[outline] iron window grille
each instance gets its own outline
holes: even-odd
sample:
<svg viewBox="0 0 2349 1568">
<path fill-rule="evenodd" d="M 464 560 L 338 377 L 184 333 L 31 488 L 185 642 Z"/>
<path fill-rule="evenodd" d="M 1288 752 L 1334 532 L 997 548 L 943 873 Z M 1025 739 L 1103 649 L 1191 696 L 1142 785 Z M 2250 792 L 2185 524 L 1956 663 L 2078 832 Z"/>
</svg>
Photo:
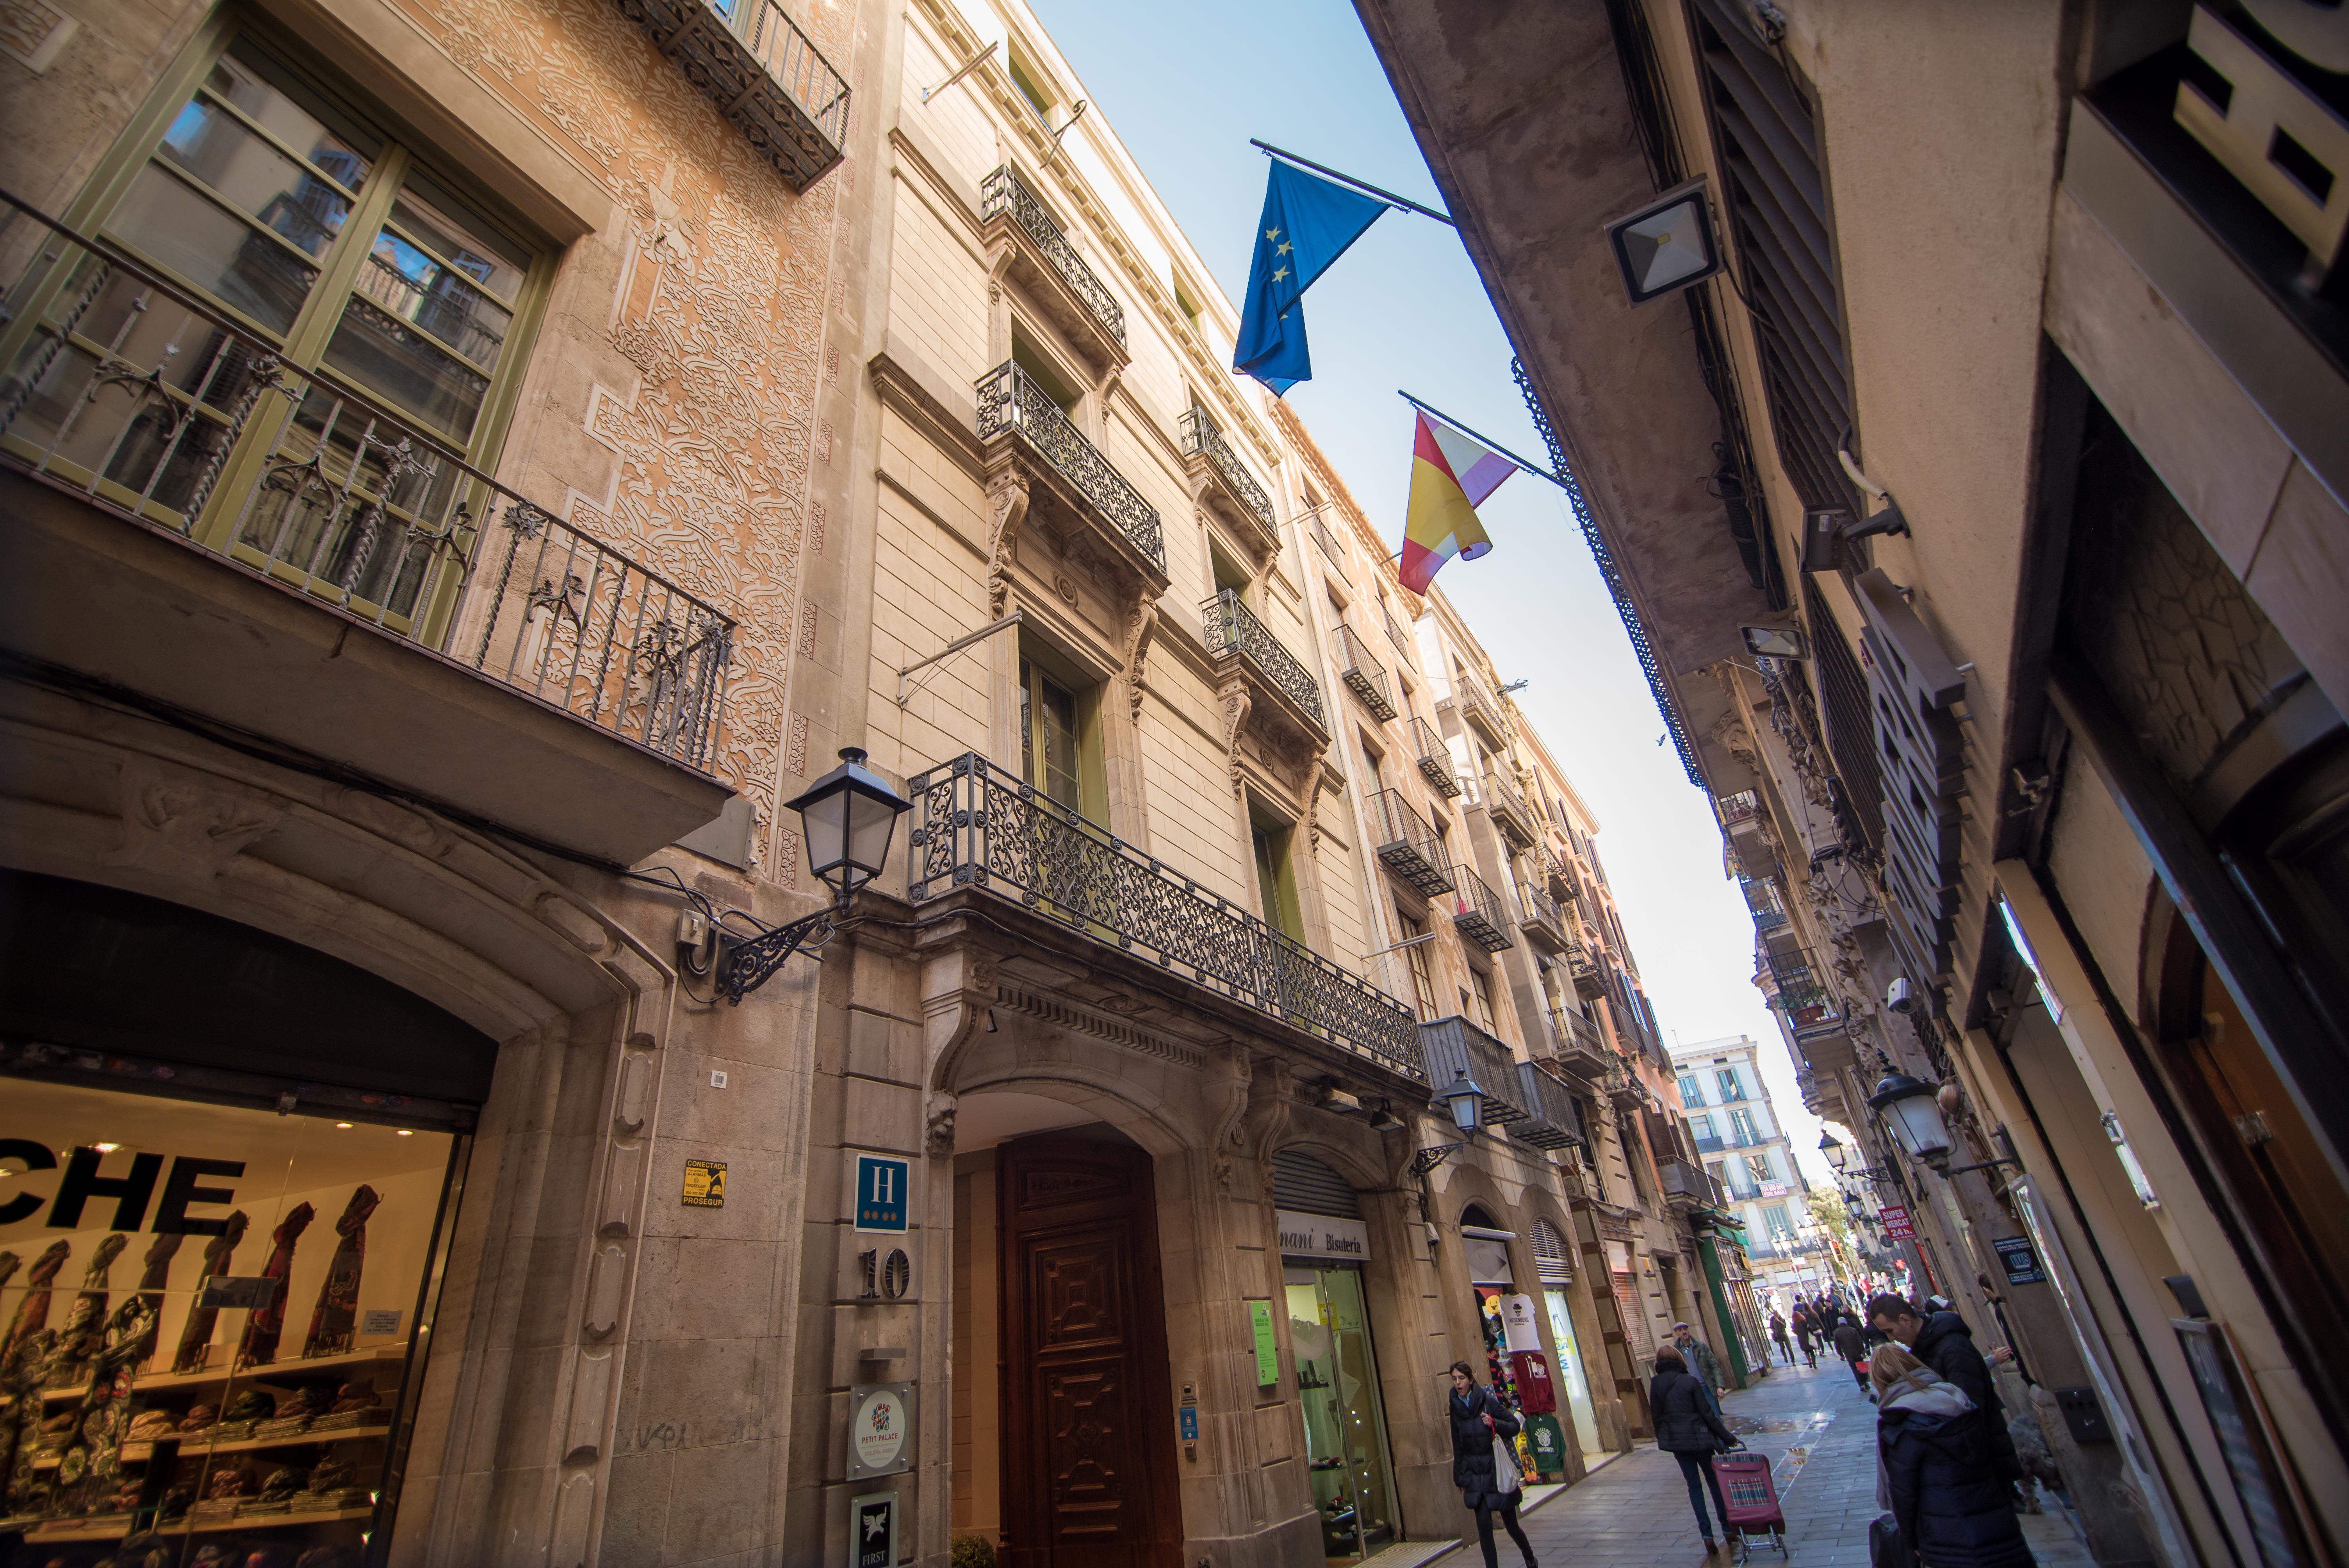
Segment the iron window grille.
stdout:
<svg viewBox="0 0 2349 1568">
<path fill-rule="evenodd" d="M 1205 638 L 1212 654 L 1235 653 L 1255 668 L 1263 677 L 1309 716 L 1313 723 L 1326 733 L 1327 725 L 1319 687 L 1309 670 L 1274 636 L 1235 590 L 1225 589 L 1203 603 Z"/>
<path fill-rule="evenodd" d="M 1423 719 L 1414 717 L 1410 721 L 1412 750 L 1420 770 L 1433 787 L 1447 798 L 1458 798 L 1463 792 L 1463 788 L 1454 772 L 1453 756 L 1445 740 L 1436 729 Z"/>
<path fill-rule="evenodd" d="M 1383 722 L 1394 719 L 1398 713 L 1390 696 L 1387 671 L 1367 650 L 1350 627 L 1340 623 L 1336 629 L 1341 666 L 1341 678 L 1377 718 Z"/>
<path fill-rule="evenodd" d="M 1432 898 L 1453 889 L 1453 875 L 1444 847 L 1425 821 L 1397 791 L 1390 789 L 1375 792 L 1367 802 L 1380 860 L 1392 872 L 1420 893 Z"/>
<path fill-rule="evenodd" d="M 982 182 L 980 216 L 983 223 L 1006 214 L 1031 239 L 1061 278 L 1099 324 L 1123 347 L 1128 343 L 1123 305 L 1073 247 L 1043 202 L 1008 164 L 992 170 Z M 1265 509 L 1269 525 L 1269 502 Z"/>
<path fill-rule="evenodd" d="M 308 595 L 604 729 L 706 772 L 715 758 L 735 623 L 706 601 L 502 485 L 423 428 L 281 357 L 276 346 L 105 242 L 79 235 L 20 208 L 49 232 L 45 259 L 67 278 L 0 381 L 0 454 L 129 521 L 209 544 L 292 593 Z M 166 332 L 135 334 L 145 322 L 166 322 Z"/>
<path fill-rule="evenodd" d="M 1178 418 L 1185 454 L 1204 457 L 1269 533 L 1276 526 L 1271 498 L 1247 469 L 1211 418 L 1195 405 Z"/>
<path fill-rule="evenodd" d="M 675 59 L 686 79 L 706 96 L 794 190 L 803 190 L 842 160 L 851 99 L 847 84 L 790 18 L 778 0 L 616 0 L 621 14 L 647 32 L 664 54 Z"/>
<path fill-rule="evenodd" d="M 1163 573 L 1165 559 L 1160 515 L 1085 437 L 1038 384 L 1015 362 L 1007 361 L 978 379 L 976 385 L 978 438 L 984 443 L 1009 432 L 1063 477 L 1112 528 Z"/>
<path fill-rule="evenodd" d="M 1027 907 L 1410 1079 L 1426 1082 L 1416 1019 L 1409 1009 L 1380 989 L 1015 778 L 974 751 L 911 779 L 907 787 L 920 815 L 908 841 L 915 854 L 907 897 L 917 904 L 968 886 L 1016 900 Z"/>
</svg>

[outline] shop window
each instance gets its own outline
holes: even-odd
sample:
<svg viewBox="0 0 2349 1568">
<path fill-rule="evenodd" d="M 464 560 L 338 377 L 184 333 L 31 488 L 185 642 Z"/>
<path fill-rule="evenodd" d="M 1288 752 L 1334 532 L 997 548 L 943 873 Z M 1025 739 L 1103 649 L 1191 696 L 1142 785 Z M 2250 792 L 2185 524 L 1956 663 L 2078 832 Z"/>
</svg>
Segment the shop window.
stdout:
<svg viewBox="0 0 2349 1568">
<path fill-rule="evenodd" d="M 1 1147 L 22 1170 L 0 1212 L 0 1248 L 27 1266 L 0 1295 L 13 1396 L 30 1404 L 4 1508 L 38 1561 L 93 1561 L 128 1536 L 135 1510 L 151 1508 L 168 1554 L 181 1538 L 234 1545 L 234 1561 L 358 1563 L 371 1535 L 390 1526 L 436 1290 L 435 1248 L 444 1234 L 460 1138 L 446 1131 L 118 1091 L 77 1082 L 16 1078 L 6 1084 L 16 1137 Z"/>
<path fill-rule="evenodd" d="M 94 179 L 98 188 L 120 191 L 96 223 L 98 231 L 272 346 L 286 392 L 263 381 L 259 352 L 133 277 L 88 257 L 31 277 L 5 353 L 26 352 L 36 329 L 64 342 L 10 432 L 12 448 L 95 493 L 247 559 L 353 589 L 358 608 L 404 628 L 434 575 L 459 569 L 456 552 L 429 540 L 386 550 L 367 501 L 396 527 L 441 510 L 458 474 L 426 441 L 492 469 L 554 256 L 516 222 L 471 196 L 426 152 L 388 134 L 358 96 L 234 35 L 145 116 L 154 139 L 120 145 Z M 156 407 L 125 423 L 111 397 L 76 411 L 96 363 L 154 369 Z M 408 426 L 389 428 L 350 401 L 354 393 Z M 321 498 L 346 486 L 366 501 L 332 507 Z M 316 461 L 318 483 L 297 487 L 287 477 Z"/>
</svg>

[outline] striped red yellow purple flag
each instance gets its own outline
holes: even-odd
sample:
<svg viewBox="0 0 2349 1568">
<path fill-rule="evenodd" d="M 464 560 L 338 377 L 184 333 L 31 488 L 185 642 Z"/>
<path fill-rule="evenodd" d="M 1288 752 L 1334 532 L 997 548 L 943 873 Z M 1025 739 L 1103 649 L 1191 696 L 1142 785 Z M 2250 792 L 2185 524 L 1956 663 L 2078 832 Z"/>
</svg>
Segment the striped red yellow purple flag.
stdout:
<svg viewBox="0 0 2349 1568">
<path fill-rule="evenodd" d="M 1475 511 L 1519 465 L 1458 430 L 1417 412 L 1412 477 L 1399 569 L 1401 583 L 1415 593 L 1425 593 L 1436 572 L 1453 558 L 1474 560 L 1492 548 Z"/>
</svg>

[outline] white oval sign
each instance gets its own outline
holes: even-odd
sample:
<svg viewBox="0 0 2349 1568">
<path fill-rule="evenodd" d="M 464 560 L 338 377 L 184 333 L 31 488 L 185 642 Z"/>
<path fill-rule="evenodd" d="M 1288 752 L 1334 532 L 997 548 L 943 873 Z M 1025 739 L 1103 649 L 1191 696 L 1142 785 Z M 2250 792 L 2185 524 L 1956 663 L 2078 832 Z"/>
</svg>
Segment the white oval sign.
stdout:
<svg viewBox="0 0 2349 1568">
<path fill-rule="evenodd" d="M 853 1415 L 851 1439 L 859 1467 L 868 1472 L 883 1471 L 895 1464 L 910 1435 L 910 1419 L 904 1397 L 895 1389 L 883 1388 L 871 1391 L 859 1402 Z"/>
</svg>

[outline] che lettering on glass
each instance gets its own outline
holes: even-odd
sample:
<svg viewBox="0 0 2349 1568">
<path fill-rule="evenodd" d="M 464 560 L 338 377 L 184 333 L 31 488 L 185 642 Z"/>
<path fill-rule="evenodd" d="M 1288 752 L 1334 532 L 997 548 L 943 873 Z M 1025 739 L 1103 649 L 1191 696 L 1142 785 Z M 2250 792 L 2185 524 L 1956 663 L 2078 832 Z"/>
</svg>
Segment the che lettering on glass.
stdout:
<svg viewBox="0 0 2349 1568">
<path fill-rule="evenodd" d="M 92 1201 L 114 1202 L 113 1231 L 136 1233 L 147 1224 L 150 1205 L 153 1211 L 152 1233 L 217 1236 L 225 1233 L 227 1219 L 191 1216 L 190 1206 L 227 1206 L 235 1201 L 232 1187 L 204 1185 L 207 1179 L 238 1179 L 245 1172 L 245 1162 L 190 1156 L 172 1157 L 166 1175 L 166 1156 L 152 1152 L 133 1153 L 127 1172 L 111 1176 L 101 1174 L 102 1153 L 86 1145 L 71 1150 L 53 1200 L 26 1191 L 0 1203 L 0 1224 L 16 1224 L 30 1219 L 48 1202 L 47 1230 L 85 1229 L 84 1212 Z M 0 1160 L 20 1162 L 27 1175 L 58 1169 L 58 1155 L 44 1144 L 22 1139 L 0 1139 Z"/>
</svg>

